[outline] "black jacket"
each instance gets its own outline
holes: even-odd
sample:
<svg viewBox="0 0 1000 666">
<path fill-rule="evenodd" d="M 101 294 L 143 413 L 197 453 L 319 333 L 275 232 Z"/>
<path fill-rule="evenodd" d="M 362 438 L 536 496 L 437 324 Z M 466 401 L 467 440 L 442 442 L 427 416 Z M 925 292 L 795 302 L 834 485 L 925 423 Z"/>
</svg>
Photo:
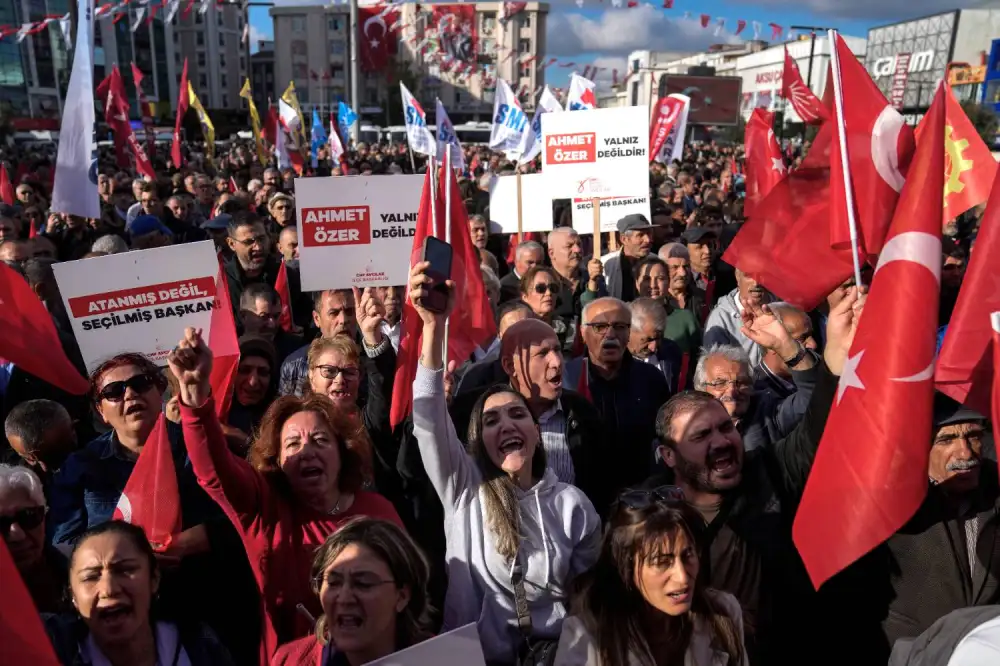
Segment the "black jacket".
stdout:
<svg viewBox="0 0 1000 666">
<path fill-rule="evenodd" d="M 234 317 L 239 328 L 241 320 L 239 316 L 240 298 L 246 286 L 256 283 L 265 283 L 273 288 L 282 262 L 280 258 L 274 255 L 268 255 L 262 273 L 256 277 L 248 277 L 239 262 L 235 255 L 225 261 L 224 265 Z M 299 271 L 291 265 L 286 265 L 286 272 L 291 300 L 294 323 L 304 329 L 311 323 L 312 302 L 308 294 L 303 294 L 301 290 L 301 283 Z"/>
<path fill-rule="evenodd" d="M 520 286 L 521 278 L 517 276 L 512 269 L 509 273 L 500 279 L 500 285 L 501 289 L 499 303 L 501 305 L 511 301 L 521 300 Z"/>
</svg>

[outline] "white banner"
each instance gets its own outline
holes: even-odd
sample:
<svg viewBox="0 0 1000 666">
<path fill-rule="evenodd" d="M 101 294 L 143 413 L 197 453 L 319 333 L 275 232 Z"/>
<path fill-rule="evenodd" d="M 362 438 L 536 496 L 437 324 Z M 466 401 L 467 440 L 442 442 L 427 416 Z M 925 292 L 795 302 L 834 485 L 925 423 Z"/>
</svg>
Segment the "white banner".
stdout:
<svg viewBox="0 0 1000 666">
<path fill-rule="evenodd" d="M 407 281 L 424 176 L 420 174 L 415 175 L 328 177 L 297 178 L 295 182 L 301 282 L 304 292 L 353 287 L 405 285 Z"/>
<path fill-rule="evenodd" d="M 423 109 L 404 84 L 400 82 L 401 94 L 409 148 L 416 153 L 434 157 L 437 151 L 436 141 L 431 131 L 426 126 L 426 115 Z"/>
<path fill-rule="evenodd" d="M 547 113 L 542 115 L 542 133 L 543 139 L 542 164 L 551 196 L 555 198 L 584 198 L 646 195 L 649 191 L 648 153 L 649 145 L 648 108 L 643 105 L 617 108 L 599 109 L 570 113 Z"/>
<path fill-rule="evenodd" d="M 52 211 L 90 218 L 101 218 L 100 201 L 97 190 L 97 161 L 93 139 L 95 128 L 95 112 L 93 70 L 93 13 L 92 0 L 78 0 L 78 21 L 73 63 L 62 116 L 51 207 Z"/>
<path fill-rule="evenodd" d="M 526 174 L 521 176 L 522 226 L 523 232 L 538 232 L 551 231 L 553 227 L 552 197 L 548 194 L 543 174 Z M 491 226 L 491 233 L 517 233 L 517 178 L 513 175 L 495 178 L 490 189 L 489 215 Z"/>
<path fill-rule="evenodd" d="M 489 145 L 491 149 L 503 152 L 508 159 L 519 160 L 525 141 L 524 134 L 532 131 L 527 115 L 523 111 L 515 95 L 506 81 L 500 79 L 497 83 L 493 116 Z"/>
<path fill-rule="evenodd" d="M 648 194 L 643 196 L 604 198 L 600 200 L 600 227 L 602 233 L 617 231 L 617 222 L 629 214 L 641 214 L 647 219 L 651 219 L 650 201 Z M 581 235 L 593 235 L 593 222 L 592 205 L 590 199 L 572 199 L 572 226 Z"/>
<path fill-rule="evenodd" d="M 431 664 L 435 666 L 485 666 L 485 660 L 475 623 L 470 623 L 384 657 L 375 661 L 369 662 L 367 666 L 423 666 Z"/>
<path fill-rule="evenodd" d="M 446 150 L 450 150 L 451 160 L 451 167 L 464 170 L 465 166 L 464 156 L 461 144 L 456 134 L 452 123 L 443 104 L 437 98 L 436 103 L 436 123 L 437 157 L 439 161 L 444 162 Z"/>
<path fill-rule="evenodd" d="M 541 116 L 549 112 L 562 112 L 563 108 L 555 96 L 546 85 L 543 90 L 536 106 L 536 110 L 531 125 L 531 131 L 525 133 L 522 141 L 520 162 L 523 164 L 531 161 L 541 152 L 542 144 Z"/>
<path fill-rule="evenodd" d="M 127 351 L 145 354 L 160 365 L 166 365 L 166 357 L 183 336 L 184 329 L 189 326 L 204 329 L 209 339 L 219 265 L 213 242 L 201 242 L 130 252 L 54 264 L 53 269 L 77 341 L 88 370 L 92 370 L 112 356 Z"/>
</svg>

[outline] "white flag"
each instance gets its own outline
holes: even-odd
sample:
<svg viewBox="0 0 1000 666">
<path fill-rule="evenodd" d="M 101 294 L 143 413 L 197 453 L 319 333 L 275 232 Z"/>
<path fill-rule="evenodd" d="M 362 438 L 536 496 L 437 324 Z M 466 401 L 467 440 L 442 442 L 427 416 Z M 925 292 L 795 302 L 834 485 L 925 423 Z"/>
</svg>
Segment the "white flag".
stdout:
<svg viewBox="0 0 1000 666">
<path fill-rule="evenodd" d="M 436 142 L 432 132 L 426 126 L 426 115 L 421 106 L 402 82 L 400 82 L 401 93 L 409 150 L 435 158 L 437 151 Z"/>
<path fill-rule="evenodd" d="M 337 130 L 334 114 L 331 114 L 330 121 L 330 127 L 328 140 L 331 160 L 335 165 L 339 165 L 341 158 L 344 153 L 344 148 Z"/>
<path fill-rule="evenodd" d="M 143 7 L 137 10 L 134 22 L 131 27 L 131 32 L 135 32 L 139 28 L 145 16 L 146 9 Z"/>
<path fill-rule="evenodd" d="M 95 120 L 92 52 L 93 48 L 93 15 L 92 0 L 78 0 L 78 29 L 71 74 L 64 105 L 54 182 L 51 210 L 88 218 L 100 218 L 100 201 L 97 190 L 97 163 L 94 147 L 94 124 Z"/>
<path fill-rule="evenodd" d="M 210 5 L 210 0 L 202 0 L 198 10 L 198 13 L 203 15 L 207 12 Z"/>
<path fill-rule="evenodd" d="M 172 22 L 179 8 L 180 0 L 170 0 L 168 5 L 168 9 L 164 21 L 168 24 Z"/>
<path fill-rule="evenodd" d="M 446 151 L 450 149 L 452 168 L 461 169 L 465 168 L 464 156 L 461 144 L 455 132 L 453 125 L 448 116 L 445 108 L 439 99 L 436 99 L 436 124 L 437 158 L 443 163 Z"/>
<path fill-rule="evenodd" d="M 243 32 L 241 37 L 241 41 L 243 44 L 247 44 L 249 40 L 249 21 L 244 24 Z"/>
<path fill-rule="evenodd" d="M 531 125 L 531 131 L 526 133 L 522 148 L 521 163 L 531 162 L 540 152 L 543 144 L 541 133 L 541 116 L 548 112 L 560 112 L 564 110 L 558 100 L 546 84 L 536 105 L 536 110 Z"/>
<path fill-rule="evenodd" d="M 20 44 L 25 38 L 33 27 L 33 24 L 29 23 L 24 23 L 18 31 L 16 37 L 16 43 Z"/>
<path fill-rule="evenodd" d="M 595 83 L 579 75 L 574 72 L 571 77 L 566 109 L 568 111 L 585 110 L 597 108 L 596 98 L 594 94 Z"/>
<path fill-rule="evenodd" d="M 520 159 L 525 133 L 531 131 L 531 126 L 516 97 L 507 82 L 502 79 L 498 79 L 495 95 L 495 102 L 489 146 L 490 148 L 504 153 L 508 159 L 515 160 Z"/>
<path fill-rule="evenodd" d="M 60 27 L 67 51 L 72 48 L 71 25 L 71 16 L 68 14 L 59 19 Z"/>
</svg>

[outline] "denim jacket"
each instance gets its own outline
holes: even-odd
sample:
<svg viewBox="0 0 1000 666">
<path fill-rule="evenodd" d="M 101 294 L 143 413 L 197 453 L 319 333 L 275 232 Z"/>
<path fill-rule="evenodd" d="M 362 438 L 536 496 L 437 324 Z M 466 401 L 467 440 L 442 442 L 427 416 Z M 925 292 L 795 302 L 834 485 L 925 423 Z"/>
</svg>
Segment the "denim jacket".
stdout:
<svg viewBox="0 0 1000 666">
<path fill-rule="evenodd" d="M 49 492 L 50 510 L 48 520 L 49 539 L 52 544 L 70 543 L 90 527 L 111 520 L 118 502 L 135 465 L 136 457 L 120 445 L 113 430 L 93 440 L 81 449 L 70 455 L 54 476 Z M 220 509 L 199 486 L 188 459 L 180 425 L 167 421 L 167 428 L 177 475 L 184 528 L 202 523 L 211 518 L 224 519 Z"/>
</svg>

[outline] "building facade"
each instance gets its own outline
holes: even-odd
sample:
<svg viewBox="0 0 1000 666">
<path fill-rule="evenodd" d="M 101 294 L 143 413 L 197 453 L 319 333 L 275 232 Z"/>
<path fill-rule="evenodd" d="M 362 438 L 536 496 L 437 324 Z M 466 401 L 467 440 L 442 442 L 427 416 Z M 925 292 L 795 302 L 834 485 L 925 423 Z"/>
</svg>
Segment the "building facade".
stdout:
<svg viewBox="0 0 1000 666">
<path fill-rule="evenodd" d="M 196 10 L 184 17 L 180 11 L 175 14 L 171 27 L 172 32 L 169 38 L 172 42 L 172 65 L 177 75 L 169 78 L 172 83 L 171 99 L 176 99 L 176 89 L 185 57 L 188 62 L 188 78 L 203 104 L 209 109 L 238 109 L 243 107 L 239 93 L 248 72 L 249 45 L 242 41 L 246 19 L 245 12 L 233 4 L 207 3 L 207 11 L 203 14 Z"/>
<path fill-rule="evenodd" d="M 496 77 L 504 78 L 516 90 L 527 91 L 521 100 L 526 110 L 534 109 L 535 93 L 544 83 L 544 70 L 537 67 L 545 52 L 545 34 L 548 5 L 537 2 L 530 2 L 502 26 L 497 17 L 502 3 L 482 3 L 474 5 L 476 40 L 475 65 L 484 75 L 461 76 L 457 72 L 444 70 L 426 48 L 422 54 L 417 47 L 433 30 L 432 9 L 441 5 L 420 6 L 414 3 L 400 4 L 396 54 L 391 73 L 359 74 L 359 111 L 363 121 L 389 125 L 388 105 L 398 103 L 398 86 L 401 75 L 412 83 L 411 89 L 429 116 L 433 119 L 436 98 L 440 98 L 454 123 L 490 121 Z M 325 6 L 285 6 L 269 8 L 273 21 L 275 42 L 288 46 L 274 52 L 274 87 L 268 93 L 278 97 L 292 80 L 303 108 L 311 111 L 312 107 L 334 108 L 340 100 L 349 101 L 351 85 L 351 38 L 348 9 L 344 4 Z"/>
<path fill-rule="evenodd" d="M 273 99 L 275 87 L 275 75 L 274 71 L 275 59 L 274 40 L 259 40 L 257 52 L 250 55 L 250 77 L 254 103 L 260 113 L 262 109 L 267 109 L 269 100 Z"/>
<path fill-rule="evenodd" d="M 19 45 L 13 36 L 0 40 L 0 106 L 6 115 L 15 119 L 27 119 L 54 120 L 60 118 L 62 105 L 61 92 L 65 91 L 69 76 L 67 50 L 58 23 L 51 23 L 47 29 L 35 35 L 27 36 Z M 68 0 L 0 0 L 0 25 L 19 25 L 43 20 L 50 15 L 64 15 L 68 10 Z"/>
<path fill-rule="evenodd" d="M 937 82 L 948 75 L 949 63 L 963 63 L 973 66 L 985 65 L 991 50 L 992 41 L 1000 34 L 1000 9 L 961 9 L 908 21 L 874 28 L 869 31 L 865 65 L 872 77 L 888 98 L 895 83 L 902 91 L 901 112 L 909 124 L 917 124 L 929 107 L 934 95 Z M 959 98 L 978 99 L 983 82 L 973 80 L 955 87 L 955 93 Z"/>
</svg>

